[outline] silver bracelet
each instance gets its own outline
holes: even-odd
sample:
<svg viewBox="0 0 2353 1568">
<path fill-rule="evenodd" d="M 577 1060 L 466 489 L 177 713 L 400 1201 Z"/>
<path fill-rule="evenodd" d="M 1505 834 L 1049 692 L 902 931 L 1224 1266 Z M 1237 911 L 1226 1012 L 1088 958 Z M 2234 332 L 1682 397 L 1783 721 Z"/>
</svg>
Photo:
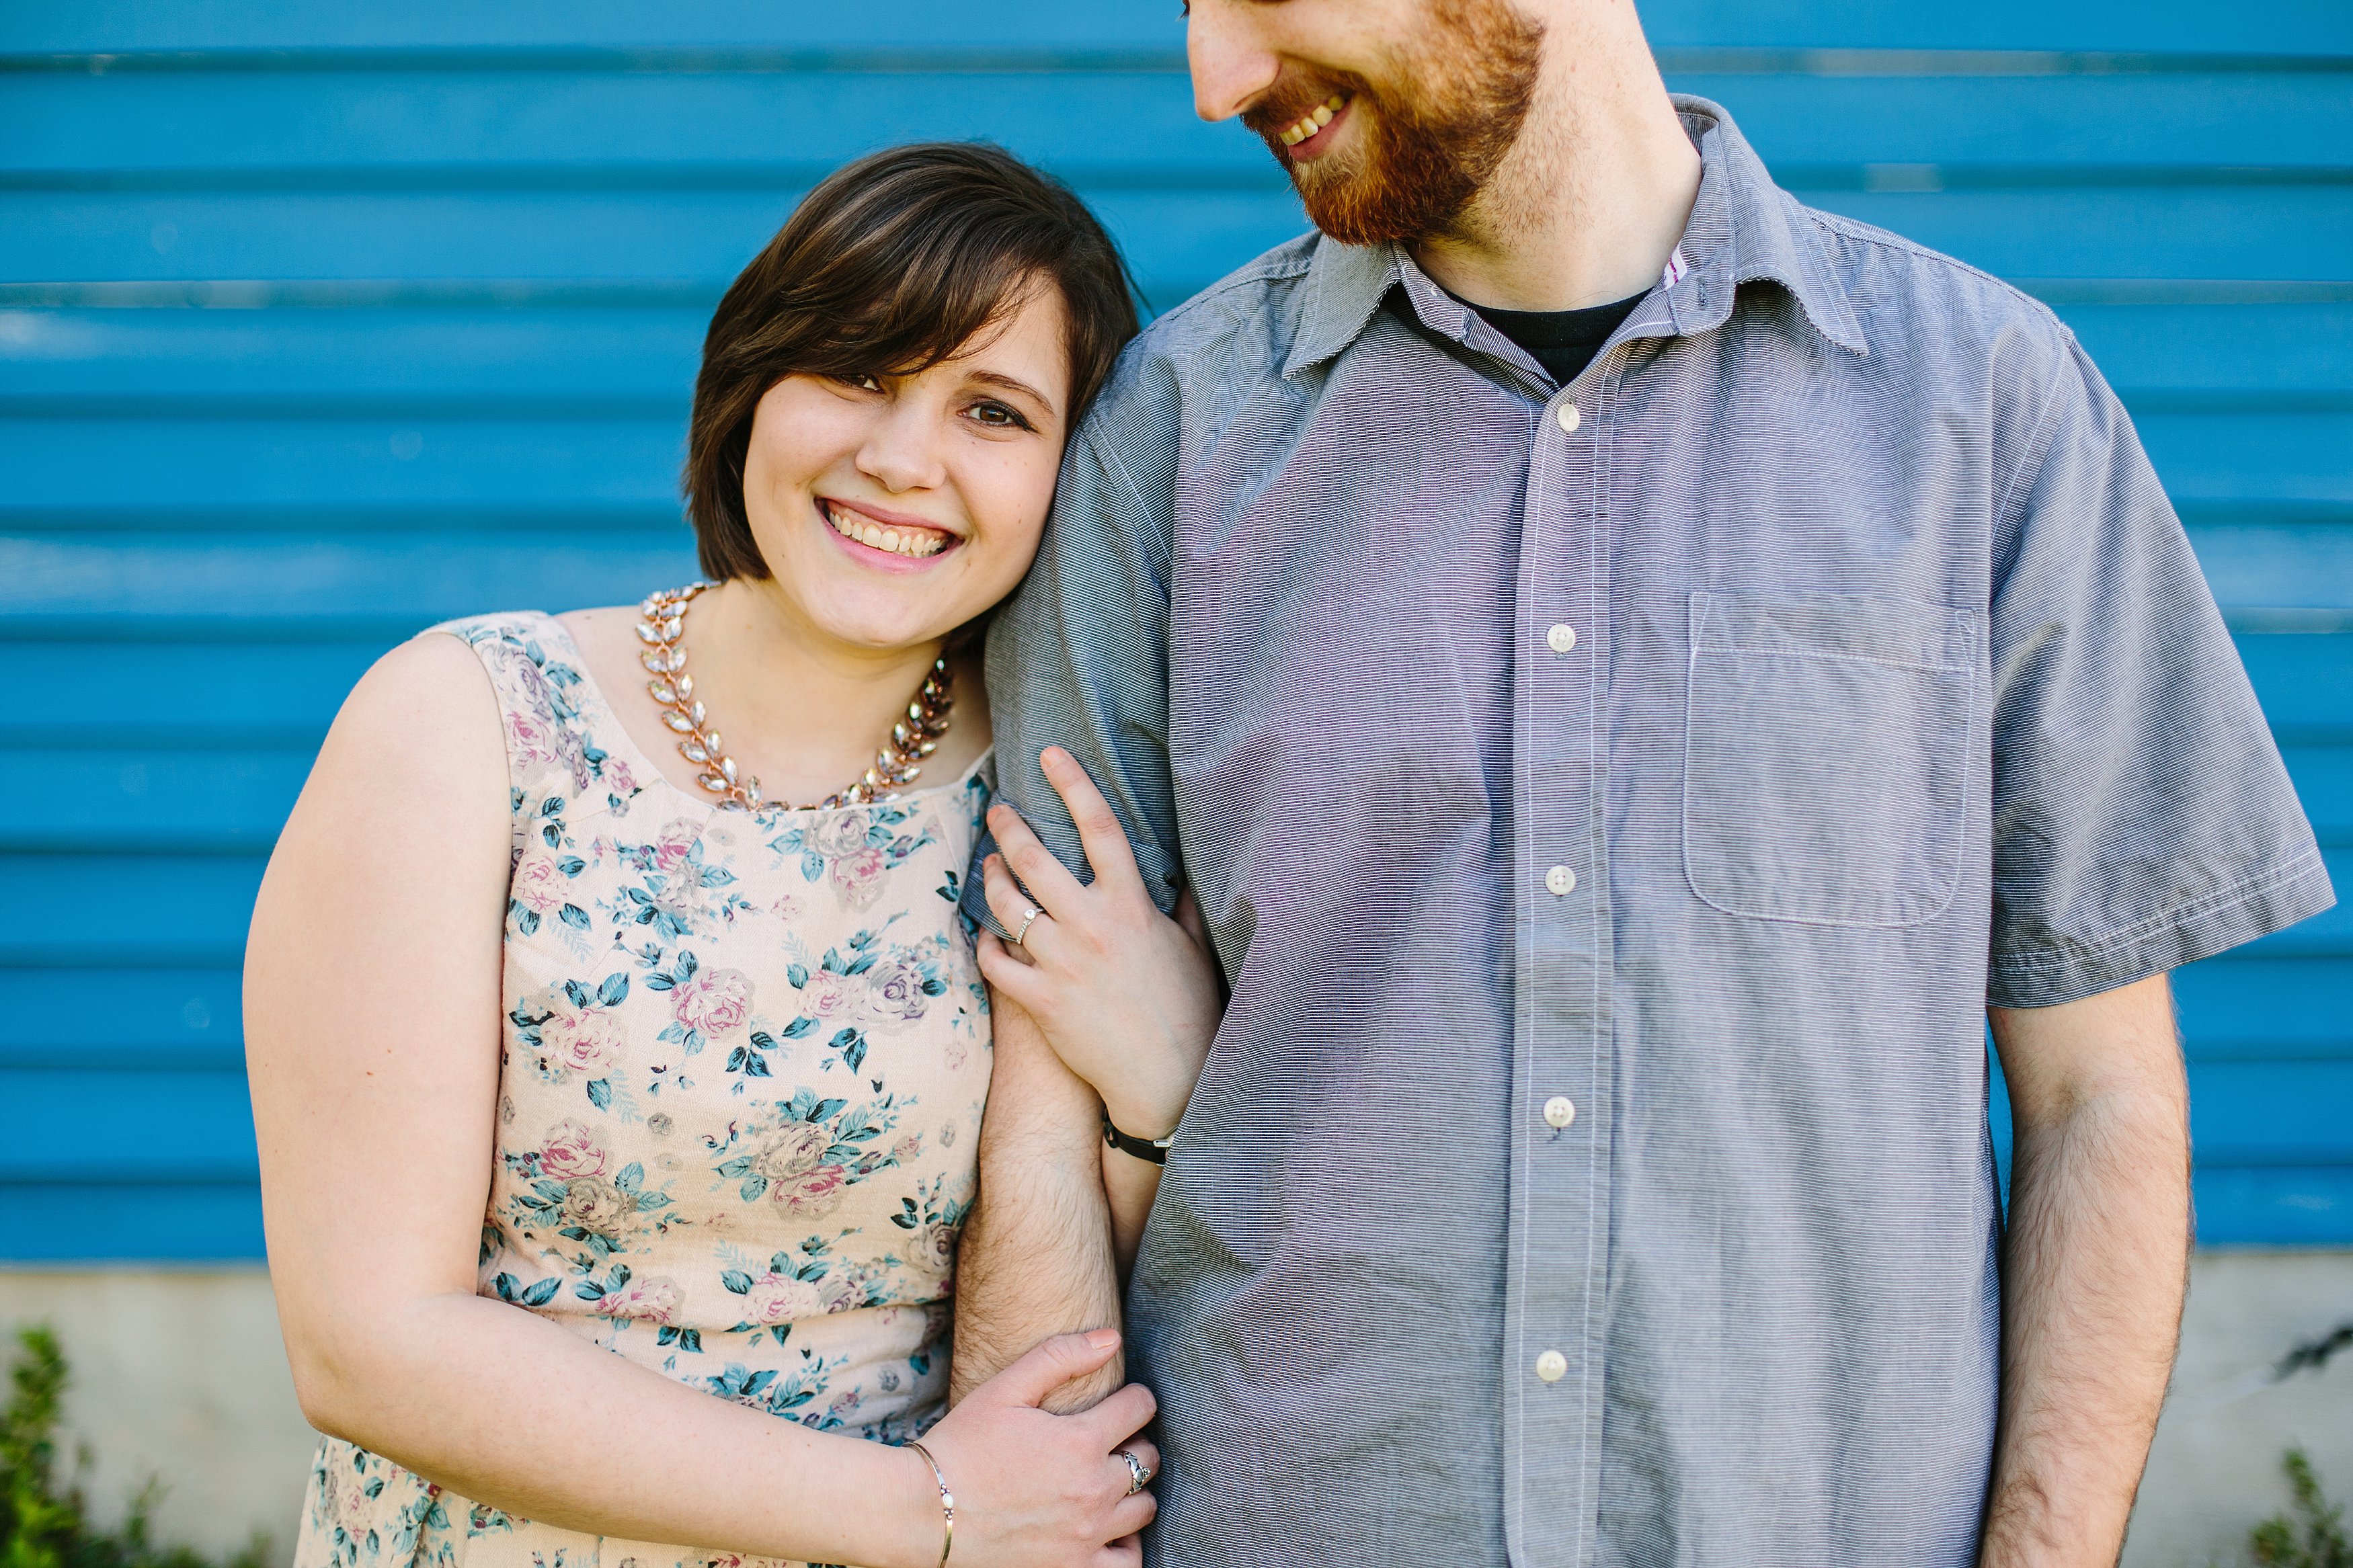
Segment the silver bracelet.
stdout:
<svg viewBox="0 0 2353 1568">
<path fill-rule="evenodd" d="M 955 1506 L 953 1494 L 936 1459 L 921 1442 L 911 1441 L 905 1445 L 922 1457 L 930 1467 L 937 1485 L 943 1510 L 944 1530 L 942 1552 L 939 1561 L 940 1568 L 945 1568 L 952 1550 L 955 1515 Z"/>
</svg>

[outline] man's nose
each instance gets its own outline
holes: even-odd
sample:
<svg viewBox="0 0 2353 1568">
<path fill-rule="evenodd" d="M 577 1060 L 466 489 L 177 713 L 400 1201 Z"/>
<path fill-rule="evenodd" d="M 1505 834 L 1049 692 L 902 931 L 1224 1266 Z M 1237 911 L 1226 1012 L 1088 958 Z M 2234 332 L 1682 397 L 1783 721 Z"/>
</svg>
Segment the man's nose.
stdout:
<svg viewBox="0 0 2353 1568">
<path fill-rule="evenodd" d="M 1273 82 L 1280 69 L 1276 57 L 1259 44 L 1241 0 L 1195 0 L 1187 22 L 1187 51 L 1198 116 L 1208 121 L 1222 121 L 1241 112 Z"/>
</svg>

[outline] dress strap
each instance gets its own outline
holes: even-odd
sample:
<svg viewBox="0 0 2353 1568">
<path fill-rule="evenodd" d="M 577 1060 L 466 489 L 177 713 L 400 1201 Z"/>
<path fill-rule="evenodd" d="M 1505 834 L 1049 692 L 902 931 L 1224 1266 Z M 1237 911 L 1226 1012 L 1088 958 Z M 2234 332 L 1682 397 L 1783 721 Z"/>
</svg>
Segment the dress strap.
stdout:
<svg viewBox="0 0 2353 1568">
<path fill-rule="evenodd" d="M 509 612 L 448 621 L 427 630 L 459 637 L 471 647 L 489 674 L 501 708 L 510 780 L 511 849 L 517 863 L 532 840 L 575 808 L 623 811 L 642 786 L 625 760 L 599 746 L 596 733 L 610 719 L 581 665 L 577 647 L 559 620 L 543 612 Z"/>
</svg>

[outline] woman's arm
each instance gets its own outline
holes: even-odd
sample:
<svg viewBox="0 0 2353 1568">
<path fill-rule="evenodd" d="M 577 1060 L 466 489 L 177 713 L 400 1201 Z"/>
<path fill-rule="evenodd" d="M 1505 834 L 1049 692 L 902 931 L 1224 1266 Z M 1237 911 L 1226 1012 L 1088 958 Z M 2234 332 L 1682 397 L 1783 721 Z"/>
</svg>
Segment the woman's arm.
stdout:
<svg viewBox="0 0 2353 1568">
<path fill-rule="evenodd" d="M 1058 747 L 1045 750 L 1040 766 L 1071 816 L 1095 881 L 1082 885 L 1008 806 L 993 807 L 988 822 L 1001 851 L 982 868 L 989 907 L 1007 930 L 1025 938 L 1018 949 L 985 932 L 980 941 L 980 965 L 997 996 L 1012 1000 L 1071 1070 L 1100 1097 L 1102 1110 L 1123 1133 L 1155 1142 L 1173 1136 L 1201 1072 L 1224 1006 L 1221 982 L 1195 914 L 1189 923 L 1161 914 L 1145 888 L 1115 814 L 1076 760 Z M 1096 1141 L 1100 1173 L 1120 1276 L 1128 1272 L 1158 1184 L 1162 1166 Z"/>
<path fill-rule="evenodd" d="M 527 1310 L 476 1295 L 476 1253 L 490 1187 L 501 1043 L 501 945 L 510 848 L 502 722 L 484 670 L 462 642 L 428 636 L 391 653 L 362 682 L 337 721 L 275 853 L 255 915 L 247 971 L 248 1039 L 273 1279 L 299 1395 L 311 1421 L 468 1496 L 562 1528 L 807 1560 L 928 1568 L 939 1560 L 944 1520 L 930 1469 L 914 1453 L 807 1429 L 692 1389 L 615 1356 Z M 1127 1470 L 1110 1452 L 1150 1415 L 1149 1394 L 1126 1389 L 1084 1417 L 1055 1417 L 1034 1407 L 1051 1388 L 1109 1360 L 1116 1344 L 1070 1338 L 1052 1343 L 965 1403 L 927 1438 L 957 1493 L 956 1562 L 976 1565 L 1133 1563 L 1133 1548 L 1105 1548 L 1147 1519 L 1149 1496 L 1124 1500 Z"/>
</svg>

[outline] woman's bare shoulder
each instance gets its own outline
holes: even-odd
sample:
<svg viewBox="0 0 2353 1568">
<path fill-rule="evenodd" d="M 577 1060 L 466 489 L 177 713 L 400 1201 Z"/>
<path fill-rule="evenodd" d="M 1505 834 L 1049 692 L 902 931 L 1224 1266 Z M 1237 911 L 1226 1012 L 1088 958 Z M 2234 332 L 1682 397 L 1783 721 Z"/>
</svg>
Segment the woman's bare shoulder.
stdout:
<svg viewBox="0 0 2353 1568">
<path fill-rule="evenodd" d="M 301 805 L 338 816 L 365 810 L 381 822 L 419 814 L 440 818 L 452 809 L 506 812 L 505 733 L 498 695 L 486 668 L 469 644 L 454 636 L 427 633 L 396 646 L 380 658 L 357 683 L 339 710 L 307 783 Z"/>
</svg>

